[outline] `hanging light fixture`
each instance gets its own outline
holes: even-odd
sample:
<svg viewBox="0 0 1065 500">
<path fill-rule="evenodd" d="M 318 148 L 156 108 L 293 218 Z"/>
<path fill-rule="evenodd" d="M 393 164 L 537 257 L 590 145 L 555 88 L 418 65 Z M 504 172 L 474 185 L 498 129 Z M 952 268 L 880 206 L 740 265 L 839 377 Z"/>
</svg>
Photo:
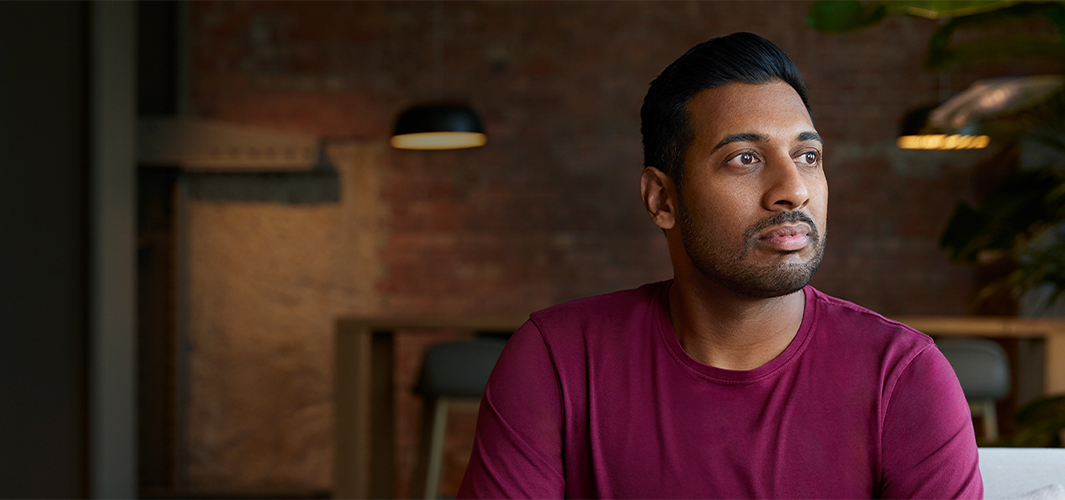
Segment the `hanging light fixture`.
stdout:
<svg viewBox="0 0 1065 500">
<path fill-rule="evenodd" d="M 393 136 L 390 141 L 391 145 L 398 149 L 431 150 L 463 149 L 483 146 L 487 141 L 479 118 L 469 106 L 436 104 L 411 107 L 403 112 L 397 120 Z"/>
<path fill-rule="evenodd" d="M 1065 86 L 1065 77 L 1058 75 L 1034 76 L 988 79 L 975 82 L 969 88 L 945 101 L 941 105 L 919 108 L 909 113 L 903 121 L 902 132 L 897 142 L 899 147 L 909 149 L 976 149 L 986 147 L 990 142 L 989 136 L 976 134 L 981 120 L 1003 116 L 1036 106 L 1062 91 Z"/>
<path fill-rule="evenodd" d="M 407 109 L 398 116 L 390 143 L 396 149 L 429 150 L 442 150 L 471 148 L 483 146 L 487 142 L 479 117 L 469 106 L 456 104 L 422 104 Z M 442 62 L 441 3 L 434 3 L 431 20 L 432 80 L 433 93 L 439 93 Z"/>
<path fill-rule="evenodd" d="M 929 116 L 940 107 L 936 105 L 927 105 L 911 110 L 903 119 L 900 135 L 897 140 L 897 147 L 904 149 L 938 150 L 979 149 L 986 148 L 990 142 L 990 138 L 986 135 L 973 134 L 975 126 L 970 126 L 960 130 L 956 130 L 949 132 L 929 124 Z"/>
</svg>

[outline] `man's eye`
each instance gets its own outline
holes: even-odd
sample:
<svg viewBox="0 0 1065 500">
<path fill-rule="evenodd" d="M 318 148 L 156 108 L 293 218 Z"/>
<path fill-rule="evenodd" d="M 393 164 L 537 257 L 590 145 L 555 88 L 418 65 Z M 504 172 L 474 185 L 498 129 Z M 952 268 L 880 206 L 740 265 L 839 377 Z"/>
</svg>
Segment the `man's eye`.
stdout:
<svg viewBox="0 0 1065 500">
<path fill-rule="evenodd" d="M 755 162 L 755 158 L 753 154 L 749 153 L 742 153 L 735 158 L 743 165 L 748 165 Z"/>
<path fill-rule="evenodd" d="M 818 159 L 818 154 L 815 152 L 808 152 L 803 155 L 803 160 L 808 164 L 813 165 L 817 163 Z"/>
</svg>

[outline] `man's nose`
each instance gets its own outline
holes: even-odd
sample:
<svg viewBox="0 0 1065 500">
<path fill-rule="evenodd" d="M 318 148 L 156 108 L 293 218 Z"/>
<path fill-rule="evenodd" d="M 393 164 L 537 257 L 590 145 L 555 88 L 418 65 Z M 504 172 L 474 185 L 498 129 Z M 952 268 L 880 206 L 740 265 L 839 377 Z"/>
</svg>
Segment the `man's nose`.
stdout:
<svg viewBox="0 0 1065 500">
<path fill-rule="evenodd" d="M 789 157 L 777 159 L 771 163 L 765 173 L 766 188 L 763 202 L 767 210 L 773 211 L 802 209 L 810 202 L 810 195 L 806 181 L 794 160 Z"/>
</svg>

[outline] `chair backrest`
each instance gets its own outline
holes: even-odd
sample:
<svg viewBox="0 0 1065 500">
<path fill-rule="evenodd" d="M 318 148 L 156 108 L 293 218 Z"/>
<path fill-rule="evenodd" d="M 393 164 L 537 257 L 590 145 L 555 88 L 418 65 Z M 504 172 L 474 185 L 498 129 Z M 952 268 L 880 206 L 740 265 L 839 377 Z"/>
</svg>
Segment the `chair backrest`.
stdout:
<svg viewBox="0 0 1065 500">
<path fill-rule="evenodd" d="M 985 339 L 938 339 L 936 345 L 954 368 L 967 400 L 997 400 L 1006 396 L 1010 390 L 1010 372 L 1008 358 L 1003 348 L 996 342 Z"/>
<path fill-rule="evenodd" d="M 424 356 L 420 378 L 414 391 L 428 397 L 478 397 L 482 395 L 492 370 L 506 343 L 505 340 L 490 338 L 477 338 L 479 339 L 438 343 L 429 347 Z"/>
</svg>

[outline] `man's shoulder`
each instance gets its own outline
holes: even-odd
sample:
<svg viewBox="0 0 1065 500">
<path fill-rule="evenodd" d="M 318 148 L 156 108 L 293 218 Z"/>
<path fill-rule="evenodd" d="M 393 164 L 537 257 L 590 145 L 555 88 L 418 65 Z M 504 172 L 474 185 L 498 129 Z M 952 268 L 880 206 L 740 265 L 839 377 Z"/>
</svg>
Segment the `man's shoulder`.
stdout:
<svg viewBox="0 0 1065 500">
<path fill-rule="evenodd" d="M 931 337 L 907 325 L 849 301 L 828 295 L 811 287 L 811 295 L 818 309 L 818 328 L 828 329 L 870 340 L 877 340 L 896 344 L 903 343 L 919 349 L 933 344 Z"/>
<path fill-rule="evenodd" d="M 646 284 L 636 288 L 572 300 L 530 314 L 531 321 L 542 331 L 558 329 L 616 328 L 645 317 L 650 312 L 660 308 L 663 296 L 668 290 L 670 280 Z"/>
</svg>

